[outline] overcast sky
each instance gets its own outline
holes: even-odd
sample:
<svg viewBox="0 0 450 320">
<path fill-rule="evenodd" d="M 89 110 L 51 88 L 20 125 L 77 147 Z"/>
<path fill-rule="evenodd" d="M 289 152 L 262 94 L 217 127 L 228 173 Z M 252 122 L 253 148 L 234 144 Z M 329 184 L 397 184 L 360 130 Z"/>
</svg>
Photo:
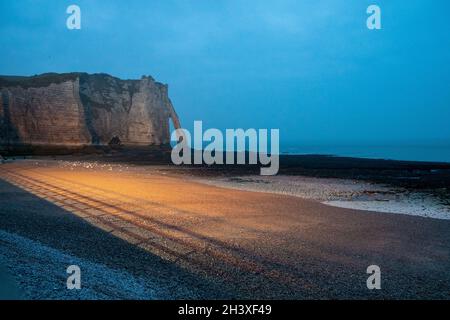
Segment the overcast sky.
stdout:
<svg viewBox="0 0 450 320">
<path fill-rule="evenodd" d="M 446 0 L 358 0 L 232 1 L 210 0 L 146 1 L 79 0 L 65 1 L 43 0 L 38 1 L 4 0 L 0 2 L 0 74 L 30 75 L 47 72 L 63 72 L 78 71 L 107 73 L 123 78 L 138 78 L 142 75 L 152 75 L 156 80 L 169 84 L 170 95 L 184 125 L 190 129 L 194 120 L 204 120 L 204 127 L 231 128 L 279 128 L 282 144 L 306 143 L 436 143 L 450 140 L 450 2 Z M 374 2 L 382 9 L 382 30 L 369 30 L 366 26 L 366 8 Z M 71 4 L 79 4 L 82 14 L 82 30 L 66 29 L 66 7 Z"/>
</svg>

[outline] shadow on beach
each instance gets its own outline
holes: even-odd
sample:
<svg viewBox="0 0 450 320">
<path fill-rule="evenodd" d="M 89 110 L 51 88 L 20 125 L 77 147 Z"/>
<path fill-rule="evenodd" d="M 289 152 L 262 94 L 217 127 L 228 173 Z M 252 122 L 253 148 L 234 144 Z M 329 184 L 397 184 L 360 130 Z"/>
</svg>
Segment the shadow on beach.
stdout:
<svg viewBox="0 0 450 320">
<path fill-rule="evenodd" d="M 86 261 L 102 265 L 113 270 L 123 271 L 150 284 L 157 293 L 153 298 L 160 299 L 179 299 L 230 298 L 234 296 L 224 287 L 214 283 L 203 277 L 191 273 L 163 259 L 90 224 L 72 213 L 10 184 L 0 179 L 0 229 L 12 234 L 29 239 L 42 245 L 57 250 L 68 257 L 72 257 L 76 260 Z M 21 289 L 16 286 L 25 286 L 24 298 L 32 298 L 45 299 L 49 298 L 84 299 L 83 290 L 67 290 L 66 285 L 66 269 L 74 261 L 70 258 L 63 264 L 55 264 L 50 261 L 44 262 L 49 264 L 42 268 L 47 270 L 45 276 L 49 280 L 54 282 L 46 284 L 39 278 L 45 274 L 30 274 L 37 279 L 23 279 L 24 274 L 16 274 L 19 271 L 33 268 L 33 264 L 38 262 L 40 249 L 35 252 L 36 256 L 32 256 L 30 261 L 20 255 L 20 249 L 12 247 L 12 251 L 17 250 L 18 256 L 11 258 L 19 260 L 15 264 L 4 267 L 4 277 L 7 282 L 3 282 L 0 289 L 2 299 L 19 299 Z M 108 288 L 90 288 L 100 292 L 102 297 L 109 299 L 126 299 L 137 298 L 120 292 L 108 292 Z M 122 285 L 125 293 L 127 284 L 118 282 L 118 288 Z M 89 289 L 90 285 L 87 281 L 84 285 Z M 87 298 L 98 298 L 95 294 Z M 31 283 L 33 284 L 31 288 L 26 287 Z M 46 296 L 50 291 L 52 296 Z"/>
</svg>

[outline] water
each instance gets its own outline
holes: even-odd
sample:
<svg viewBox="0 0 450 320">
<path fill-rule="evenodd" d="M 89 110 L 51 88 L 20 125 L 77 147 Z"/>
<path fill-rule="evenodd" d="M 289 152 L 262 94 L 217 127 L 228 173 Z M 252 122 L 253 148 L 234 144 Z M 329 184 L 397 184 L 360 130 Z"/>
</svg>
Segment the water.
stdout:
<svg viewBox="0 0 450 320">
<path fill-rule="evenodd" d="M 415 146 L 360 146 L 318 145 L 291 146 L 281 148 L 282 154 L 298 154 L 303 155 L 308 154 L 341 156 L 361 158 L 382 159 L 417 161 L 446 162 L 450 163 L 450 144 L 448 145 L 437 145 Z"/>
</svg>

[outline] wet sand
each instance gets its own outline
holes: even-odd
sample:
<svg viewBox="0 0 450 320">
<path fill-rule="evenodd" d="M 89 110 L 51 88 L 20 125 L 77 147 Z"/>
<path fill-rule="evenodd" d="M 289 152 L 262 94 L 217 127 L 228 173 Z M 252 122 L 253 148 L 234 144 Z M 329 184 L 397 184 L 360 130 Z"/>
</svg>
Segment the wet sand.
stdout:
<svg viewBox="0 0 450 320">
<path fill-rule="evenodd" d="M 154 297 L 217 298 L 230 297 L 237 298 L 320 299 L 341 298 L 410 298 L 450 298 L 450 221 L 330 207 L 317 202 L 287 195 L 233 190 L 199 183 L 157 167 L 142 167 L 138 169 L 111 166 L 88 168 L 82 166 L 62 167 L 55 162 L 34 162 L 30 160 L 4 164 L 0 168 L 2 183 L 0 197 L 0 229 L 39 243 L 68 255 L 127 272 L 140 278 L 157 292 L 165 292 Z M 382 273 L 382 290 L 368 290 L 366 286 L 366 268 L 374 264 L 380 266 Z M 35 281 L 27 282 L 24 289 L 32 297 L 44 298 L 49 288 L 39 288 L 39 271 Z M 113 240 L 121 242 L 119 251 L 110 246 L 98 247 Z M 165 272 L 164 282 L 149 271 Z M 168 289 L 172 276 L 175 280 L 172 289 Z M 144 259 L 136 259 L 136 249 Z M 145 266 L 137 260 L 148 261 Z M 109 295 L 118 294 L 119 288 Z M 84 230 L 80 240 L 80 230 Z"/>
</svg>

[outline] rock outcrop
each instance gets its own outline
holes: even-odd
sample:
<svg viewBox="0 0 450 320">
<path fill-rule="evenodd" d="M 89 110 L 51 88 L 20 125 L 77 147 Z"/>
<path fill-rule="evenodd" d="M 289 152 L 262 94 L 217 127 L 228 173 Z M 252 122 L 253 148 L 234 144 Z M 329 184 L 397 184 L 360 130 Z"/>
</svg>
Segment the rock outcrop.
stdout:
<svg viewBox="0 0 450 320">
<path fill-rule="evenodd" d="M 144 76 L 139 80 L 123 80 L 104 74 L 71 73 L 65 74 L 50 73 L 31 77 L 22 77 L 0 76 L 0 146 L 4 148 L 24 145 L 33 146 L 39 145 L 52 146 L 100 146 L 115 143 L 132 146 L 164 145 L 170 143 L 169 119 L 172 119 L 175 129 L 180 127 L 179 121 L 168 95 L 168 86 L 157 82 L 153 78 Z"/>
</svg>

